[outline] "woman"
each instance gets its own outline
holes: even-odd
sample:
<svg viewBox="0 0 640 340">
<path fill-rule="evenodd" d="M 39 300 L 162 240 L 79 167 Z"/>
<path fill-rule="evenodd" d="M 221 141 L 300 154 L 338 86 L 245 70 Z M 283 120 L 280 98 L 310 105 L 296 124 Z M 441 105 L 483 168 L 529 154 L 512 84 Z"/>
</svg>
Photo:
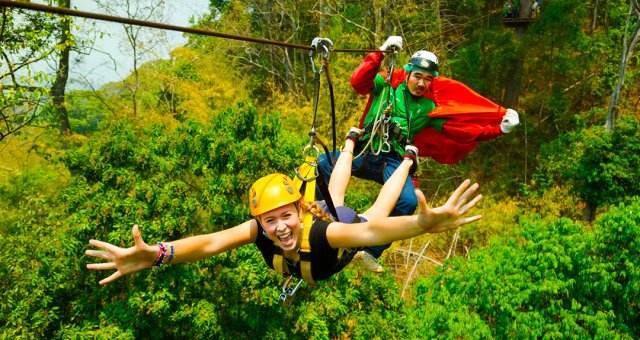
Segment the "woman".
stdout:
<svg viewBox="0 0 640 340">
<path fill-rule="evenodd" d="M 192 262 L 251 243 L 255 243 L 268 264 L 273 268 L 274 255 L 281 255 L 286 261 L 286 266 L 293 276 L 302 277 L 300 266 L 301 262 L 300 251 L 303 236 L 303 216 L 317 209 L 304 203 L 301 195 L 289 177 L 281 174 L 272 174 L 261 178 L 252 185 L 249 197 L 250 211 L 254 218 L 231 228 L 209 234 L 194 236 L 172 242 L 149 245 L 144 242 L 138 226 L 134 225 L 132 231 L 135 246 L 123 248 L 97 240 L 90 240 L 90 244 L 100 249 L 86 251 L 86 255 L 104 259 L 108 262 L 87 264 L 87 268 L 93 270 L 117 270 L 112 274 L 98 282 L 105 285 L 127 274 L 157 265 L 172 263 Z M 416 190 L 420 211 L 417 215 L 388 217 L 397 199 L 417 153 L 410 147 L 401 164 L 384 186 L 372 207 L 358 217 L 342 206 L 350 175 L 354 144 L 351 131 L 329 182 L 329 190 L 338 209 L 340 220 L 348 222 L 361 220 L 357 223 L 333 222 L 315 218 L 307 232 L 310 245 L 310 270 L 314 280 L 322 280 L 343 269 L 351 258 L 339 257 L 339 248 L 356 249 L 367 246 L 379 245 L 413 237 L 426 233 L 436 233 L 454 229 L 461 225 L 477 220 L 482 216 L 462 217 L 481 199 L 481 195 L 473 196 L 479 184 L 470 185 L 470 180 L 465 180 L 454 192 L 444 205 L 432 209 L 427 206 L 425 197 L 420 190 Z M 315 215 L 326 215 L 315 211 Z"/>
</svg>

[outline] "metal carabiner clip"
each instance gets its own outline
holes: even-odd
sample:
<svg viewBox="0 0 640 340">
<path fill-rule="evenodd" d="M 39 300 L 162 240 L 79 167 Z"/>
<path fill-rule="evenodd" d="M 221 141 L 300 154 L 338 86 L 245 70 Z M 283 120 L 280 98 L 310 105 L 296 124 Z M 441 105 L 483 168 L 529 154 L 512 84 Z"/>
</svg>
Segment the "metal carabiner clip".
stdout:
<svg viewBox="0 0 640 340">
<path fill-rule="evenodd" d="M 319 148 L 315 145 L 316 144 L 312 142 L 306 146 L 303 150 L 303 154 L 304 162 L 314 169 L 314 174 L 310 177 L 308 173 L 305 175 L 301 174 L 298 168 L 294 169 L 297 178 L 304 182 L 310 182 L 318 178 L 319 174 L 317 162 L 312 162 L 307 160 L 307 158 L 311 158 L 316 159 L 320 156 L 320 152 Z M 310 152 L 316 153 L 312 155 Z"/>
<path fill-rule="evenodd" d="M 391 145 L 388 141 L 388 138 L 385 138 L 382 145 L 381 152 L 383 153 L 387 153 L 391 151 Z"/>
<path fill-rule="evenodd" d="M 315 144 L 316 143 L 308 143 L 303 150 L 303 158 L 308 158 L 306 157 L 311 156 L 316 159 L 320 156 L 320 152 L 321 153 L 319 149 Z M 315 163 L 309 165 L 316 166 L 316 164 Z M 310 151 L 314 152 L 316 154 L 311 154 Z"/>
<path fill-rule="evenodd" d="M 392 52 L 389 62 L 387 78 L 385 80 L 387 84 L 391 84 L 392 76 L 393 76 L 393 72 L 395 68 L 396 61 L 398 52 L 398 49 L 394 46 L 391 47 Z"/>
<path fill-rule="evenodd" d="M 333 42 L 327 38 L 323 38 L 317 37 L 312 40 L 311 47 L 309 54 L 313 74 L 322 72 L 323 68 L 322 66 L 318 71 L 315 64 L 314 57 L 317 56 L 322 60 L 326 62 L 329 59 L 330 53 L 333 48 Z"/>
<path fill-rule="evenodd" d="M 297 291 L 304 280 L 302 279 L 296 279 L 298 280 L 296 284 L 292 286 L 293 276 L 289 276 L 283 285 L 282 290 L 282 291 L 279 297 L 279 301 L 284 304 L 285 304 L 291 301 L 289 298 L 293 297 Z"/>
<path fill-rule="evenodd" d="M 382 143 L 380 151 L 384 153 L 387 153 L 391 151 L 391 145 L 388 140 L 389 140 L 389 119 L 385 119 L 384 125 L 383 126 L 383 130 Z"/>
</svg>

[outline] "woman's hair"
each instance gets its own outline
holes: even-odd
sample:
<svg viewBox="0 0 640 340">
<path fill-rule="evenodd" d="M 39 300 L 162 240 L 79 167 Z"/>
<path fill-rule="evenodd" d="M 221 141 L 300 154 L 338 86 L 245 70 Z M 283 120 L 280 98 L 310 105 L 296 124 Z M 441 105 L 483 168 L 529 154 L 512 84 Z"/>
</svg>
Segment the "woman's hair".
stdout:
<svg viewBox="0 0 640 340">
<path fill-rule="evenodd" d="M 306 202 L 300 199 L 299 204 L 301 204 L 302 210 L 304 212 L 308 212 L 310 213 L 317 218 L 321 220 L 326 221 L 333 222 L 334 220 L 330 214 L 329 214 L 315 202 Z"/>
</svg>

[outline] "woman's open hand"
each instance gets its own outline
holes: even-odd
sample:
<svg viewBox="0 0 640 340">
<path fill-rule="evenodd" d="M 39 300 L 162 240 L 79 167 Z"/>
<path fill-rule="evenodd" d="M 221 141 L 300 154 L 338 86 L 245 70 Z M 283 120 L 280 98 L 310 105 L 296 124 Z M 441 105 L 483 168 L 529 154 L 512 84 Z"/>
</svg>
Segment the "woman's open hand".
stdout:
<svg viewBox="0 0 640 340">
<path fill-rule="evenodd" d="M 134 246 L 127 248 L 121 248 L 106 242 L 91 239 L 89 243 L 100 250 L 86 250 L 85 255 L 104 259 L 108 262 L 95 263 L 87 264 L 87 268 L 91 270 L 105 270 L 116 269 L 116 271 L 99 282 L 102 285 L 108 284 L 124 275 L 142 270 L 143 269 L 152 267 L 157 251 L 157 247 L 147 245 L 142 239 L 138 226 L 134 225 L 132 229 L 132 233 L 134 241 Z"/>
<path fill-rule="evenodd" d="M 473 222 L 481 218 L 481 214 L 469 217 L 463 217 L 482 198 L 482 194 L 474 195 L 479 186 L 476 182 L 472 186 L 470 180 L 467 179 L 455 190 L 444 205 L 434 208 L 428 208 L 424 194 L 420 190 L 416 190 L 419 206 L 418 223 L 426 232 L 433 233 L 438 233 L 454 229 L 462 225 Z"/>
</svg>

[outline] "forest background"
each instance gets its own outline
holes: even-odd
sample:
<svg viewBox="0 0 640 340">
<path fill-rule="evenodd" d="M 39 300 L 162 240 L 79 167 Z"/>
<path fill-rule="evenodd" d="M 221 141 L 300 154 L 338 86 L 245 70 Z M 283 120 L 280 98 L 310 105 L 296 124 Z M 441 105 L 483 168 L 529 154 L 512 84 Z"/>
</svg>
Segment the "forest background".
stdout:
<svg viewBox="0 0 640 340">
<path fill-rule="evenodd" d="M 635 0 L 546 0 L 536 20 L 525 26 L 507 27 L 502 23 L 502 0 L 365 1 L 211 0 L 209 10 L 193 23 L 194 27 L 307 45 L 316 36 L 331 38 L 338 48 L 377 48 L 389 35 L 402 35 L 406 44 L 398 60 L 402 61 L 418 49 L 432 50 L 440 57 L 442 74 L 464 82 L 483 95 L 520 113 L 521 124 L 514 132 L 478 146 L 470 156 L 452 167 L 423 159 L 418 175 L 420 186 L 434 206 L 466 177 L 480 182 L 485 198 L 475 210 L 483 219 L 455 233 L 425 236 L 393 244 L 382 259 L 387 272 L 377 276 L 353 266 L 314 289 L 303 288 L 288 307 L 278 302 L 282 278 L 267 269 L 255 247 L 248 246 L 194 264 L 170 266 L 138 273 L 101 288 L 97 283 L 105 274 L 84 269 L 91 260 L 83 255 L 91 237 L 129 247 L 132 223 L 140 224 L 144 239 L 150 243 L 220 230 L 247 219 L 246 192 L 253 180 L 272 171 L 290 173 L 300 163 L 312 116 L 313 76 L 307 51 L 187 34 L 187 44 L 171 51 L 170 58 L 138 63 L 154 40 L 154 30 L 125 26 L 134 68 L 125 79 L 90 89 L 67 89 L 70 52 L 89 48 L 88 37 L 75 30 L 73 19 L 1 7 L 0 72 L 0 338 L 133 338 L 137 337 L 196 338 L 530 338 L 633 338 L 640 334 L 640 86 L 640 60 L 636 47 L 640 33 L 640 8 Z M 338 135 L 356 124 L 366 101 L 350 89 L 349 76 L 362 59 L 364 53 L 332 53 L 330 68 L 335 89 Z M 98 1 L 106 13 L 159 21 L 163 1 Z M 371 203 L 380 186 L 355 179 L 346 202 L 359 210 Z M 327 84 L 322 85 L 318 129 L 329 140 L 330 123 Z M 58 66 L 55 73 L 40 72 L 35 65 L 45 59 Z M 71 0 L 49 1 L 52 6 L 72 7 Z"/>
</svg>

